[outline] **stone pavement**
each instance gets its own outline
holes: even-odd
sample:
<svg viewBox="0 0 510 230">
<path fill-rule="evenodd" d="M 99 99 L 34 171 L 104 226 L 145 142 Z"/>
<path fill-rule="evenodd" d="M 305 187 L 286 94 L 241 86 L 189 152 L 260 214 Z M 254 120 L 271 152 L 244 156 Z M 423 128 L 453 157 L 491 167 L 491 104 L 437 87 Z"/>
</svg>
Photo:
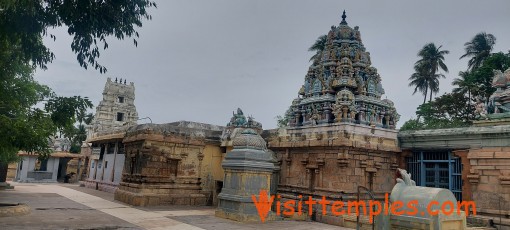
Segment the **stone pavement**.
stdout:
<svg viewBox="0 0 510 230">
<path fill-rule="evenodd" d="M 16 189 L 0 191 L 0 202 L 27 203 L 32 209 L 32 213 L 24 216 L 10 217 L 4 217 L 0 218 L 1 229 L 177 229 L 181 230 L 218 229 L 295 229 L 299 230 L 322 229 L 346 229 L 314 222 L 294 221 L 277 221 L 260 224 L 246 224 L 214 217 L 214 207 L 174 206 L 150 207 L 133 207 L 113 200 L 113 194 L 67 184 L 26 184 L 12 183 Z"/>
</svg>

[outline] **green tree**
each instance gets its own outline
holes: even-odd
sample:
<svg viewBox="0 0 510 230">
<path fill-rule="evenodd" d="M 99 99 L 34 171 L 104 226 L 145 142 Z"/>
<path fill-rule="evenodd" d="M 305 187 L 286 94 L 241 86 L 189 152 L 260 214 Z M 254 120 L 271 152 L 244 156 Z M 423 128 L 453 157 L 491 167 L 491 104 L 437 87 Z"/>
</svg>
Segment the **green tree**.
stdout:
<svg viewBox="0 0 510 230">
<path fill-rule="evenodd" d="M 70 140 L 71 141 L 71 145 L 70 152 L 73 153 L 79 153 L 81 149 L 82 142 L 86 140 L 87 136 L 86 125 L 92 124 L 91 123 L 93 118 L 93 114 L 91 113 L 87 113 L 87 109 L 83 107 L 81 107 L 76 115 L 76 121 L 79 123 L 75 126 L 71 126 L 65 129 L 64 130 L 64 136 Z"/>
<path fill-rule="evenodd" d="M 468 94 L 468 104 L 471 105 L 472 97 L 472 93 L 477 91 L 479 89 L 478 88 L 472 76 L 469 71 L 461 71 L 460 70 L 459 75 L 460 78 L 455 78 L 452 83 L 453 86 L 457 86 L 453 90 L 454 93 Z"/>
<path fill-rule="evenodd" d="M 76 53 L 78 62 L 83 67 L 87 69 L 89 65 L 103 73 L 107 69 L 96 61 L 100 54 L 100 45 L 104 49 L 108 49 L 107 36 L 113 36 L 122 39 L 134 37 L 133 42 L 136 47 L 139 35 L 134 27 L 142 27 L 142 19 L 152 19 L 146 9 L 157 6 L 154 2 L 147 0 L 118 0 L 94 1 L 90 0 L 68 1 L 42 0 L 38 1 L 24 0 L 2 0 L 0 4 L 0 40 L 20 45 L 16 47 L 20 60 L 26 63 L 30 62 L 34 65 L 43 69 L 47 68 L 46 64 L 54 59 L 54 54 L 42 43 L 42 36 L 48 35 L 48 28 L 67 26 L 69 35 L 73 36 L 71 47 L 72 51 Z M 56 39 L 55 35 L 49 34 L 51 38 Z M 0 52 L 6 52 L 3 48 Z"/>
<path fill-rule="evenodd" d="M 51 152 L 48 143 L 49 137 L 53 136 L 59 131 L 63 133 L 65 129 L 72 126 L 72 122 L 78 110 L 83 107 L 90 108 L 92 105 L 89 100 L 78 97 L 63 98 L 65 97 L 57 97 L 51 92 L 49 88 L 36 82 L 32 76 L 32 67 L 25 65 L 18 73 L 12 76 L 1 73 L 2 89 L 0 92 L 0 133 L 3 138 L 0 138 L 0 163 L 8 163 L 17 160 L 17 152 L 20 150 L 28 152 L 37 152 L 43 159 Z M 38 103 L 45 102 L 44 109 L 35 107 Z"/>
<path fill-rule="evenodd" d="M 277 120 L 277 127 L 280 128 L 286 127 L 288 124 L 288 117 L 286 116 L 277 115 L 275 119 Z"/>
<path fill-rule="evenodd" d="M 468 99 L 463 93 L 448 93 L 434 99 L 433 101 L 425 103 L 419 106 L 416 112 L 416 114 L 423 119 L 412 119 L 404 123 L 400 130 L 434 129 L 445 128 L 449 128 L 469 126 L 474 118 L 474 106 L 468 104 Z"/>
<path fill-rule="evenodd" d="M 425 104 L 428 93 L 429 83 L 429 76 L 427 72 L 425 71 L 426 69 L 421 65 L 414 65 L 415 73 L 413 73 L 409 79 L 410 81 L 409 86 L 411 87 L 415 87 L 413 92 L 413 96 L 417 91 L 421 92 L 424 96 L 423 104 L 424 102 Z"/>
<path fill-rule="evenodd" d="M 85 117 L 84 122 L 86 125 L 90 125 L 92 123 L 94 116 L 92 113 L 88 113 Z"/>
<path fill-rule="evenodd" d="M 55 97 L 48 101 L 45 105 L 45 109 L 49 111 L 55 111 L 51 114 L 51 118 L 56 126 L 60 134 L 61 135 L 65 133 L 65 130 L 72 130 L 77 120 L 81 110 L 86 110 L 93 107 L 91 102 L 87 97 L 83 98 L 79 96 L 75 96 L 73 97 Z"/>
<path fill-rule="evenodd" d="M 405 122 L 401 127 L 399 131 L 417 130 L 425 129 L 422 127 L 424 126 L 423 122 L 421 122 L 419 118 L 415 119 L 411 119 Z"/>
<path fill-rule="evenodd" d="M 429 103 L 432 99 L 432 93 L 437 94 L 439 91 L 439 78 L 446 78 L 443 74 L 437 73 L 440 69 L 448 73 L 448 69 L 444 61 L 444 55 L 449 54 L 449 50 L 441 50 L 442 46 L 437 47 L 434 43 L 427 43 L 418 53 L 418 55 L 421 59 L 414 64 L 420 66 L 420 68 L 424 68 L 428 76 L 428 86 L 430 94 Z"/>
<path fill-rule="evenodd" d="M 477 90 L 473 92 L 473 96 L 481 98 L 486 102 L 488 102 L 490 97 L 496 90 L 492 85 L 494 74 L 494 70 L 504 71 L 510 67 L 510 54 L 506 54 L 499 52 L 491 55 L 491 56 L 484 60 L 483 64 L 471 72 L 470 77 L 473 81 L 477 88 Z"/>
<path fill-rule="evenodd" d="M 465 54 L 460 57 L 460 59 L 467 57 L 471 59 L 468 62 L 468 69 L 473 70 L 479 67 L 483 64 L 484 60 L 488 58 L 491 54 L 494 44 L 495 46 L 496 38 L 494 35 L 485 33 L 486 32 L 482 32 L 477 34 L 468 42 L 464 43 L 465 49 Z"/>
<path fill-rule="evenodd" d="M 5 171 L 7 163 L 16 160 L 18 151 L 37 152 L 42 157 L 48 156 L 50 152 L 47 139 L 59 131 L 69 130 L 76 120 L 75 116 L 80 109 L 91 106 L 89 99 L 78 97 L 58 97 L 46 86 L 40 84 L 33 79 L 32 74 L 36 68 L 46 69 L 48 63 L 52 61 L 55 56 L 43 43 L 43 35 L 55 39 L 54 35 L 48 33 L 48 28 L 66 26 L 73 39 L 71 46 L 72 51 L 76 53 L 79 64 L 84 68 L 92 67 L 102 73 L 106 72 L 106 68 L 96 61 L 100 54 L 100 45 L 104 49 L 108 49 L 107 37 L 112 36 L 121 39 L 134 37 L 133 42 L 136 47 L 139 35 L 135 27 L 142 27 L 142 20 L 151 18 L 146 9 L 156 7 L 155 3 L 147 0 L 67 1 L 42 0 L 38 1 L 22 0 L 2 0 L 0 4 L 0 79 L 2 83 L 0 87 L 0 146 L 0 171 Z M 37 108 L 36 104 L 45 102 L 44 109 Z"/>
<path fill-rule="evenodd" d="M 310 62 L 311 61 L 320 56 L 323 50 L 324 51 L 326 47 L 327 37 L 326 35 L 320 35 L 315 42 L 308 50 L 309 51 L 315 52 L 315 54 L 310 58 Z"/>
<path fill-rule="evenodd" d="M 44 145 L 47 145 L 47 138 L 54 134 L 53 125 L 50 116 L 40 109 L 31 107 L 52 94 L 49 88 L 34 81 L 31 74 L 32 70 L 30 66 L 17 63 L 10 55 L 0 56 L 1 57 L 0 68 L 7 71 L 0 71 L 1 88 L 0 93 L 0 137 L 0 163 L 11 162 L 16 160 L 18 150 L 33 151 L 44 150 Z M 42 140 L 40 136 L 45 136 L 46 140 Z M 7 64 L 6 60 L 14 60 Z"/>
</svg>

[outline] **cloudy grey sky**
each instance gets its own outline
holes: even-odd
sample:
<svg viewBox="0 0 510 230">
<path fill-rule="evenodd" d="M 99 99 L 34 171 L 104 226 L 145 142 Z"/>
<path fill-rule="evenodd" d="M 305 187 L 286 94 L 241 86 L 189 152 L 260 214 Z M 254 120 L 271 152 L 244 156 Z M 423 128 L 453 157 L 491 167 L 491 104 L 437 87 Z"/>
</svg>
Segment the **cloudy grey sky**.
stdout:
<svg viewBox="0 0 510 230">
<path fill-rule="evenodd" d="M 266 0 L 262 1 L 214 0 L 156 0 L 159 9 L 150 9 L 153 21 L 146 21 L 140 30 L 140 37 L 137 49 L 131 40 L 118 41 L 113 38 L 109 38 L 109 49 L 101 53 L 100 62 L 108 68 L 107 74 L 81 68 L 70 48 L 71 39 L 63 27 L 52 32 L 58 36 L 56 42 L 46 38 L 46 42 L 56 55 L 56 60 L 48 66 L 48 71 L 38 71 L 35 76 L 37 80 L 49 86 L 58 94 L 67 96 L 78 95 L 89 97 L 96 106 L 101 99 L 103 88 L 107 77 L 127 78 L 128 82 L 133 81 L 136 87 L 136 105 L 140 117 L 150 116 L 155 124 L 185 120 L 224 125 L 229 121 L 232 111 L 240 106 L 247 115 L 252 115 L 267 128 L 276 128 L 275 116 L 283 114 L 297 94 L 310 64 L 308 60 L 313 54 L 307 50 L 317 37 L 328 32 L 331 26 L 340 24 L 343 9 L 347 11 L 347 21 L 351 27 L 359 26 L 364 45 L 371 54 L 373 66 L 377 68 L 382 78 L 387 98 L 394 101 L 397 110 L 402 116 L 399 125 L 414 116 L 414 112 L 423 99 L 421 95 L 412 95 L 413 89 L 407 86 L 419 48 L 431 41 L 451 52 L 445 59 L 450 71 L 441 82 L 441 94 L 452 89 L 451 83 L 459 71 L 467 69 L 467 59 L 458 60 L 464 51 L 463 44 L 481 31 L 493 34 L 498 38 L 494 50 L 507 52 L 510 48 L 510 0 L 480 1 L 469 0 L 429 1 L 390 0 L 386 1 L 326 1 Z"/>
</svg>

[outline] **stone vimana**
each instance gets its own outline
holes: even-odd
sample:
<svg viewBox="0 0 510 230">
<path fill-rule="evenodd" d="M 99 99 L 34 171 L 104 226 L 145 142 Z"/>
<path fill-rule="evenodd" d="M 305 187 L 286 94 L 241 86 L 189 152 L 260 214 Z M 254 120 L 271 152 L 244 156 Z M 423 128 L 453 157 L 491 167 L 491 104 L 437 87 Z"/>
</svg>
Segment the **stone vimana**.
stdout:
<svg viewBox="0 0 510 230">
<path fill-rule="evenodd" d="M 337 26 L 332 26 L 327 36 L 324 49 L 315 56 L 306 76 L 304 84 L 299 91 L 299 97 L 293 100 L 292 104 L 286 114 L 289 120 L 289 126 L 295 127 L 338 122 L 345 122 L 394 129 L 399 119 L 399 115 L 396 111 L 393 101 L 380 98 L 385 93 L 382 84 L 382 80 L 375 67 L 371 66 L 370 53 L 364 48 L 358 25 L 351 29 L 346 20 L 346 15 L 344 10 L 341 23 Z"/>
</svg>

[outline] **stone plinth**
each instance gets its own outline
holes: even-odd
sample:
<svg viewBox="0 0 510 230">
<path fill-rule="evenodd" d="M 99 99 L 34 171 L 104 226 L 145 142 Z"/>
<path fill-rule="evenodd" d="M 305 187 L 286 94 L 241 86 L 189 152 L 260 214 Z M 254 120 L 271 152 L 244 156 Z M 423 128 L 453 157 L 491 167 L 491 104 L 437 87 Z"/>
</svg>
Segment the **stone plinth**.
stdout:
<svg viewBox="0 0 510 230">
<path fill-rule="evenodd" d="M 273 175 L 278 168 L 275 164 L 276 160 L 271 152 L 266 149 L 265 140 L 252 129 L 246 128 L 232 140 L 233 150 L 227 153 L 222 164 L 225 172 L 225 178 L 222 190 L 218 196 L 219 202 L 218 208 L 216 212 L 216 216 L 244 222 L 260 222 L 261 220 L 253 200 L 251 196 L 255 196 L 257 200 L 260 200 L 259 194 L 263 190 L 270 194 Z M 276 217 L 270 211 L 266 220 L 272 220 Z"/>
</svg>

